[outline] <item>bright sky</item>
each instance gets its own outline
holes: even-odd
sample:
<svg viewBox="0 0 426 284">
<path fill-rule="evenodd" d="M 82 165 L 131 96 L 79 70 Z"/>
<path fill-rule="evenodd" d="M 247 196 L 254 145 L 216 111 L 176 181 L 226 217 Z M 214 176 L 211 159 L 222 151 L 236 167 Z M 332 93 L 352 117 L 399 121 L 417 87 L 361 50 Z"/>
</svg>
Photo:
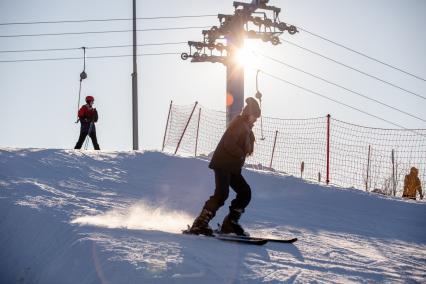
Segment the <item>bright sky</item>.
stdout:
<svg viewBox="0 0 426 284">
<path fill-rule="evenodd" d="M 343 0 L 338 1 L 326 0 L 270 0 L 270 4 L 281 8 L 280 20 L 300 27 L 426 79 L 426 38 L 423 31 L 426 26 L 426 2 L 422 0 L 371 0 L 367 1 Z M 79 126 L 74 123 L 76 119 L 79 79 L 84 64 L 82 59 L 32 62 L 0 62 L 0 97 L 1 109 L 0 132 L 0 147 L 73 148 L 78 138 Z M 140 149 L 160 149 L 170 101 L 176 104 L 192 104 L 196 101 L 210 109 L 225 111 L 225 67 L 219 64 L 203 63 L 196 64 L 181 60 L 179 55 L 138 57 L 139 93 L 139 133 Z M 10 35 L 116 30 L 132 30 L 132 21 L 110 21 L 57 24 L 0 25 L 0 56 L 0 61 L 25 59 L 82 57 L 82 50 L 15 53 L 1 51 L 88 47 L 87 56 L 119 55 L 131 54 L 131 47 L 100 49 L 89 49 L 93 47 L 132 44 L 132 32 L 119 33 L 21 37 L 3 37 Z M 97 126 L 98 140 L 102 150 L 131 150 L 132 144 L 131 81 L 132 57 L 119 58 L 87 59 L 86 70 L 88 77 L 82 84 L 82 98 L 93 94 L 100 118 Z M 246 46 L 259 53 L 268 55 L 286 63 L 426 120 L 426 100 L 346 68 L 285 42 L 276 47 L 258 40 L 246 41 Z M 392 128 L 396 127 L 265 75 L 259 75 L 259 86 L 263 96 L 263 114 L 270 117 L 287 118 L 305 118 L 323 116 L 329 113 L 335 118 L 352 123 L 375 127 Z M 21 0 L 0 2 L 0 23 L 119 18 L 132 18 L 132 1 L 94 0 L 88 1 Z M 426 128 L 425 122 L 372 102 L 278 63 L 259 56 L 254 67 L 246 67 L 245 96 L 255 95 L 255 77 L 257 68 L 326 96 L 408 128 Z M 284 39 L 380 78 L 426 98 L 426 82 L 397 71 L 301 31 L 292 37 L 284 32 Z M 146 1 L 138 0 L 137 17 L 196 15 L 208 15 L 233 12 L 232 0 L 171 1 L 167 0 Z M 196 29 L 138 32 L 138 44 L 202 41 L 201 28 Z M 138 29 L 169 27 L 196 27 L 219 25 L 216 17 L 193 18 L 142 20 L 138 22 Z M 138 53 L 189 52 L 187 44 L 138 47 Z"/>
</svg>

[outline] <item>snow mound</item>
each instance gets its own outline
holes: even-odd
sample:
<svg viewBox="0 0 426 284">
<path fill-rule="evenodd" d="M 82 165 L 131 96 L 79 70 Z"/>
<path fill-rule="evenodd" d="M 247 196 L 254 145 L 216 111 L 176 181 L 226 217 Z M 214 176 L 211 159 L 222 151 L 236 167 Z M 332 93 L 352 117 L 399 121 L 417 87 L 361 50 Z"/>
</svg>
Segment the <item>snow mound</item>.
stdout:
<svg viewBox="0 0 426 284">
<path fill-rule="evenodd" d="M 351 283 L 368 282 L 403 283 L 424 283 L 426 278 L 426 203 L 422 201 L 403 200 L 355 190 L 329 187 L 309 183 L 294 177 L 243 169 L 243 173 L 252 189 L 252 200 L 240 221 L 252 235 L 278 238 L 294 236 L 300 240 L 291 245 L 269 243 L 263 246 L 252 246 L 219 241 L 211 238 L 184 235 L 179 232 L 190 224 L 214 189 L 214 177 L 206 161 L 198 158 L 178 157 L 156 152 L 105 152 L 44 149 L 15 149 L 7 148 L 0 151 L 0 283 L 284 283 Z M 212 221 L 211 225 L 221 222 L 234 195 L 232 190 L 228 201 Z"/>
</svg>

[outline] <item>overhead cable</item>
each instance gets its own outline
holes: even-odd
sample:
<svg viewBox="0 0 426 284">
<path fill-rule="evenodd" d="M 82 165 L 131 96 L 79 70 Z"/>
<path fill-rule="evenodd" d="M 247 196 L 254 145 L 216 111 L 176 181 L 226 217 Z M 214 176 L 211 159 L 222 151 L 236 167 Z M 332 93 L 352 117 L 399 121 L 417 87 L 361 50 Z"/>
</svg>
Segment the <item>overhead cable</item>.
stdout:
<svg viewBox="0 0 426 284">
<path fill-rule="evenodd" d="M 401 87 L 378 77 L 367 73 L 361 70 L 355 68 L 343 63 L 331 58 L 314 51 L 311 50 L 294 43 L 281 38 L 282 41 L 290 44 L 304 50 L 328 60 L 338 64 L 352 70 L 369 77 L 396 88 L 405 92 L 423 99 L 426 100 L 426 97 Z"/>
<path fill-rule="evenodd" d="M 0 35 L 0 38 L 7 38 L 28 37 L 49 36 L 56 36 L 71 35 L 92 34 L 97 34 L 116 33 L 133 32 L 133 30 L 108 30 L 106 31 L 95 31 L 77 32 L 73 32 L 53 33 L 31 34 L 6 35 Z M 135 31 L 140 32 L 157 31 L 176 30 L 197 29 L 202 29 L 209 28 L 209 26 L 192 26 L 188 27 L 176 27 L 158 28 L 138 29 Z"/>
<path fill-rule="evenodd" d="M 323 40 L 345 49 L 362 56 L 371 60 L 377 62 L 393 69 L 401 72 L 420 80 L 425 81 L 426 81 L 426 79 L 404 70 L 398 67 L 392 65 L 381 60 L 375 58 L 366 54 L 351 48 L 337 42 L 329 39 L 325 37 L 312 32 L 302 28 L 298 26 L 297 28 L 300 30 L 305 32 L 311 35 L 319 38 Z"/>
<path fill-rule="evenodd" d="M 262 73 L 277 80 L 278 80 L 293 86 L 310 93 L 314 94 L 323 98 L 329 100 L 346 107 L 362 113 L 366 115 L 370 116 L 402 129 L 408 130 L 418 135 L 426 136 L 411 129 L 409 129 L 403 126 L 385 119 L 376 115 L 367 112 L 342 102 L 331 98 L 322 94 L 294 83 L 279 77 L 267 72 L 260 70 Z"/>
<path fill-rule="evenodd" d="M 109 18 L 105 19 L 92 19 L 72 20 L 68 20 L 46 21 L 41 21 L 19 22 L 10 22 L 0 23 L 0 26 L 17 25 L 22 25 L 45 24 L 51 24 L 74 23 L 97 22 L 123 21 L 129 21 L 134 19 L 132 18 Z M 169 16 L 146 17 L 142 17 L 136 18 L 138 20 L 147 20 L 166 19 L 189 18 L 215 17 L 217 17 L 217 13 L 216 15 L 191 15 Z"/>
<path fill-rule="evenodd" d="M 266 58 L 283 65 L 303 73 L 320 80 L 340 88 L 354 94 L 384 106 L 404 114 L 422 121 L 426 123 L 426 120 L 424 119 L 392 106 L 378 100 L 374 99 L 362 94 L 362 93 L 357 92 L 338 84 L 314 74 L 308 72 L 296 67 L 277 59 L 270 56 L 258 53 L 253 51 L 253 53 L 258 54 Z"/>
<path fill-rule="evenodd" d="M 37 49 L 15 50 L 0 50 L 0 53 L 18 53 L 33 52 L 37 52 L 58 51 L 62 51 L 79 50 L 82 48 L 80 47 L 74 47 L 70 48 L 59 48 Z M 172 45 L 187 44 L 186 40 L 185 42 L 174 42 L 152 43 L 140 44 L 136 46 L 155 46 Z M 101 49 L 116 48 L 131 47 L 134 45 L 112 45 L 108 46 L 100 46 L 86 47 L 86 49 Z"/>
<path fill-rule="evenodd" d="M 30 59 L 6 60 L 1 60 L 0 63 L 7 63 L 26 62 L 31 62 L 48 61 L 52 61 L 73 60 L 81 60 L 82 57 L 63 57 L 59 58 L 50 58 Z M 94 59 L 109 58 L 114 58 L 129 57 L 134 56 L 130 54 L 128 55 L 115 55 L 95 56 L 86 56 L 86 60 L 88 58 Z M 138 57 L 143 56 L 152 56 L 173 55 L 180 55 L 180 53 L 170 52 L 166 52 L 162 53 L 147 53 L 137 54 Z"/>
</svg>

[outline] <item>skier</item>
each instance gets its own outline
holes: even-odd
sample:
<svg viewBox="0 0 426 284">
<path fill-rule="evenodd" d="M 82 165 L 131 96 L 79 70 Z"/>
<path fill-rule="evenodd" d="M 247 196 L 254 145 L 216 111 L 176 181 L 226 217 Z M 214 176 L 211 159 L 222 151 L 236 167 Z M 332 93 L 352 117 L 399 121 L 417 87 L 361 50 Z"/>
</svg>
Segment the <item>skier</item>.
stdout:
<svg viewBox="0 0 426 284">
<path fill-rule="evenodd" d="M 418 169 L 414 167 L 412 167 L 409 174 L 405 176 L 404 184 L 404 188 L 402 197 L 411 199 L 416 200 L 416 194 L 418 190 L 420 197 L 420 199 L 423 199 L 423 195 L 422 190 L 420 179 L 418 177 Z"/>
<path fill-rule="evenodd" d="M 94 98 L 93 96 L 87 96 L 85 100 L 86 100 L 86 104 L 82 106 L 78 112 L 78 117 L 81 123 L 80 134 L 78 141 L 76 144 L 74 149 L 81 149 L 82 146 L 88 134 L 91 139 L 95 150 L 101 150 L 97 141 L 95 124 L 98 120 L 98 114 L 96 108 L 93 108 Z"/>
<path fill-rule="evenodd" d="M 241 173 L 246 157 L 253 153 L 255 138 L 252 129 L 253 125 L 260 116 L 261 112 L 259 105 L 254 98 L 250 97 L 245 100 L 247 104 L 244 108 L 241 114 L 234 118 L 230 123 L 217 146 L 210 163 L 209 168 L 213 169 L 215 174 L 215 189 L 214 193 L 205 203 L 200 214 L 194 221 L 192 226 L 188 232 L 193 234 L 212 235 L 213 231 L 208 224 L 211 219 L 215 216 L 216 212 L 225 202 L 229 194 L 229 186 L 231 186 L 236 193 L 236 198 L 232 200 L 228 215 L 224 219 L 221 228 L 221 233 L 233 233 L 237 235 L 248 235 L 238 222 L 241 216 L 251 199 L 251 190 Z"/>
</svg>

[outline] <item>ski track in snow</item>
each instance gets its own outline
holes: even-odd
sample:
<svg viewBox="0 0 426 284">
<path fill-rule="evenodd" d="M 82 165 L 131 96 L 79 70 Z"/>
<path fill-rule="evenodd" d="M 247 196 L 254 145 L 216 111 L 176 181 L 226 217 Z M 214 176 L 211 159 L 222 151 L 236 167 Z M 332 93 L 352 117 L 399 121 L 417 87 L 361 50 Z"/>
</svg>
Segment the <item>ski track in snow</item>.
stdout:
<svg viewBox="0 0 426 284">
<path fill-rule="evenodd" d="M 0 239 L 2 247 L 0 251 L 1 283 L 15 282 L 58 283 L 268 283 L 352 283 L 368 282 L 405 283 L 426 283 L 426 241 L 425 202 L 406 201 L 353 190 L 326 188 L 291 177 L 248 171 L 244 173 L 253 189 L 252 201 L 241 221 L 252 235 L 274 238 L 297 236 L 299 240 L 293 245 L 270 243 L 260 247 L 224 242 L 204 237 L 182 235 L 178 232 L 192 221 L 213 188 L 213 176 L 205 161 L 192 158 L 175 157 L 156 152 L 131 153 L 123 152 L 84 152 L 68 150 L 17 149 L 0 149 Z M 221 221 L 233 196 L 232 192 L 228 201 L 210 225 Z"/>
</svg>

